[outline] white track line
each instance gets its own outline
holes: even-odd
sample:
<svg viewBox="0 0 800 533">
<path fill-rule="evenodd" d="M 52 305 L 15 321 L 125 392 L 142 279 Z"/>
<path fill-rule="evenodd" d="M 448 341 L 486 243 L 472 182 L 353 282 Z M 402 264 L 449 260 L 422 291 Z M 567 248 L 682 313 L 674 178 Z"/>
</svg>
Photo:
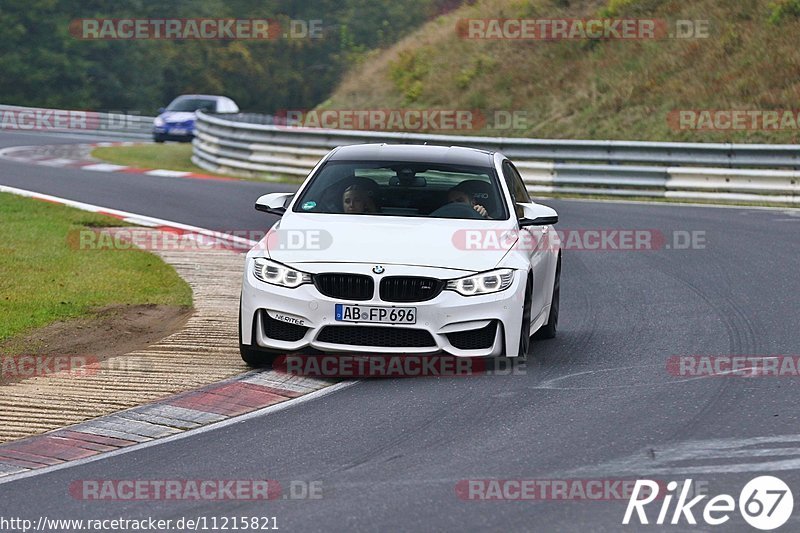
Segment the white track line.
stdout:
<svg viewBox="0 0 800 533">
<path fill-rule="evenodd" d="M 130 168 L 125 165 L 119 165 L 107 163 L 94 163 L 96 164 L 85 165 L 81 167 L 83 171 L 84 170 L 104 172 L 114 172 Z"/>
<path fill-rule="evenodd" d="M 64 158 L 56 158 L 54 159 L 40 159 L 35 162 L 38 164 L 48 166 L 65 166 L 80 162 L 74 159 Z"/>
<path fill-rule="evenodd" d="M 0 185 L 0 191 L 21 196 L 52 202 L 87 211 L 103 214 L 108 214 L 132 223 L 150 227 L 161 226 L 184 230 L 220 239 L 234 242 L 251 247 L 256 245 L 257 241 L 225 233 L 210 230 L 177 222 L 104 207 L 31 191 Z"/>
<path fill-rule="evenodd" d="M 191 174 L 191 172 L 185 171 L 166 170 L 160 169 L 156 169 L 143 172 L 146 175 L 164 177 L 183 177 Z"/>
</svg>

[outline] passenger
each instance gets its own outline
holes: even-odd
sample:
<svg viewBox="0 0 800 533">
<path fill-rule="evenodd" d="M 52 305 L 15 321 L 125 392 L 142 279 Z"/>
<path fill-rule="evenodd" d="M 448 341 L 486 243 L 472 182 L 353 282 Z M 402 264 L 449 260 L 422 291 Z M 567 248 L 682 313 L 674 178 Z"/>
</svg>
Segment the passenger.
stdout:
<svg viewBox="0 0 800 533">
<path fill-rule="evenodd" d="M 374 191 L 369 190 L 368 188 L 360 184 L 350 185 L 344 192 L 342 198 L 344 214 L 370 214 L 377 213 L 377 208 L 374 196 Z"/>
<path fill-rule="evenodd" d="M 484 206 L 481 205 L 476 202 L 470 193 L 459 185 L 456 185 L 448 191 L 447 198 L 447 203 L 463 203 L 469 205 L 484 218 L 488 218 L 488 213 Z"/>
</svg>

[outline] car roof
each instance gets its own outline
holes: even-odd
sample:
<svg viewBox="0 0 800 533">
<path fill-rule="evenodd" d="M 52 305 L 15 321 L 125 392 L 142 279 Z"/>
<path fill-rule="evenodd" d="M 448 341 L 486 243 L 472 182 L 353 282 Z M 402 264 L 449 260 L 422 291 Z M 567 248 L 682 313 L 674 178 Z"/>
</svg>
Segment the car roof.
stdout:
<svg viewBox="0 0 800 533">
<path fill-rule="evenodd" d="M 176 97 L 175 100 L 187 98 L 196 98 L 217 99 L 227 99 L 229 98 L 224 96 L 218 95 L 196 94 L 184 94 Z"/>
<path fill-rule="evenodd" d="M 455 146 L 418 145 L 412 144 L 384 144 L 363 144 L 342 146 L 336 149 L 328 161 L 360 160 L 365 161 L 389 161 L 455 164 L 477 166 L 493 166 L 493 152 L 471 148 Z"/>
</svg>

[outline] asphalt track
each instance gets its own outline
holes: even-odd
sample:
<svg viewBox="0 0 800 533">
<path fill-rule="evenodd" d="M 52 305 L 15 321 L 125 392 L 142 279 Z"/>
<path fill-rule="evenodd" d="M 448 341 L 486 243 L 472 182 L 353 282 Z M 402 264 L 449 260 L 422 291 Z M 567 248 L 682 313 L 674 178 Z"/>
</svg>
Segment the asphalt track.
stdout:
<svg viewBox="0 0 800 533">
<path fill-rule="evenodd" d="M 610 479 L 645 477 L 667 481 L 691 478 L 706 485 L 711 495 L 730 493 L 736 498 L 746 482 L 757 475 L 776 474 L 798 494 L 800 487 L 800 426 L 798 422 L 798 377 L 717 377 L 697 379 L 674 377 L 667 370 L 667 359 L 673 355 L 798 354 L 800 213 L 787 210 L 734 209 L 569 201 L 546 201 L 560 212 L 560 229 L 653 229 L 669 235 L 676 230 L 705 232 L 705 249 L 642 251 L 566 251 L 563 262 L 561 322 L 557 340 L 535 342 L 524 374 L 465 378 L 369 379 L 314 400 L 228 426 L 93 462 L 0 484 L 0 516 L 66 518 L 276 516 L 281 531 L 465 530 L 470 531 L 657 531 L 657 526 L 621 525 L 626 501 L 465 501 L 456 496 L 456 484 L 464 479 Z M 264 230 L 272 219 L 252 209 L 257 195 L 289 186 L 241 182 L 217 182 L 48 168 L 0 160 L 0 184 L 219 230 Z M 140 502 L 81 501 L 68 494 L 70 482 L 89 479 L 256 479 L 322 481 L 323 499 L 302 501 Z M 0 146 L 86 142 L 85 138 L 2 133 Z M 753 531 L 735 511 L 726 525 L 702 530 Z M 798 510 L 782 530 L 800 530 Z M 698 530 L 684 521 L 669 531 Z M 654 521 L 658 510 L 655 503 L 648 515 Z"/>
</svg>

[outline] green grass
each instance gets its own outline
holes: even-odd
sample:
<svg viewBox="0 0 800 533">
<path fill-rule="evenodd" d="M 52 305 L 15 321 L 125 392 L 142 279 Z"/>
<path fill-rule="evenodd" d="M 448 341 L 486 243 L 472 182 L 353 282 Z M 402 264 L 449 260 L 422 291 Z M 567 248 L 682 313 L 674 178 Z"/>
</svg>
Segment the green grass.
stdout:
<svg viewBox="0 0 800 533">
<path fill-rule="evenodd" d="M 81 250 L 67 241 L 74 232 L 89 228 L 120 225 L 115 219 L 66 207 L 0 193 L 0 331 L 0 342 L 58 320 L 88 316 L 97 308 L 118 304 L 158 304 L 189 307 L 192 302 L 191 289 L 170 266 L 154 255 L 140 250 Z"/>
<path fill-rule="evenodd" d="M 95 158 L 111 163 L 139 168 L 160 169 L 192 172 L 206 175 L 255 181 L 274 181 L 292 183 L 300 182 L 296 177 L 265 174 L 261 177 L 241 176 L 211 172 L 195 165 L 191 162 L 192 150 L 192 145 L 188 143 L 163 143 L 161 144 L 141 144 L 130 146 L 122 146 L 100 147 L 94 149 L 91 154 Z"/>
<path fill-rule="evenodd" d="M 796 0 L 756 0 L 750 1 L 684 0 L 476 0 L 431 21 L 394 46 L 376 52 L 350 70 L 334 93 L 319 107 L 327 109 L 396 109 L 400 108 L 478 110 L 488 119 L 486 128 L 449 133 L 568 139 L 617 139 L 667 141 L 800 143 L 800 126 L 782 130 L 708 132 L 678 128 L 669 114 L 676 110 L 797 110 L 800 91 L 797 75 L 800 60 L 800 2 Z M 471 39 L 460 38 L 455 29 L 458 19 L 505 18 L 593 18 L 609 16 L 620 18 L 652 18 L 674 20 L 709 20 L 709 37 L 697 39 L 536 41 Z M 491 127 L 496 112 L 519 112 L 526 123 L 511 129 Z"/>
<path fill-rule="evenodd" d="M 192 147 L 191 143 L 174 143 L 152 144 L 147 143 L 128 146 L 97 147 L 92 152 L 92 156 L 114 164 L 143 168 L 172 170 L 214 175 L 208 171 L 191 163 Z"/>
</svg>

